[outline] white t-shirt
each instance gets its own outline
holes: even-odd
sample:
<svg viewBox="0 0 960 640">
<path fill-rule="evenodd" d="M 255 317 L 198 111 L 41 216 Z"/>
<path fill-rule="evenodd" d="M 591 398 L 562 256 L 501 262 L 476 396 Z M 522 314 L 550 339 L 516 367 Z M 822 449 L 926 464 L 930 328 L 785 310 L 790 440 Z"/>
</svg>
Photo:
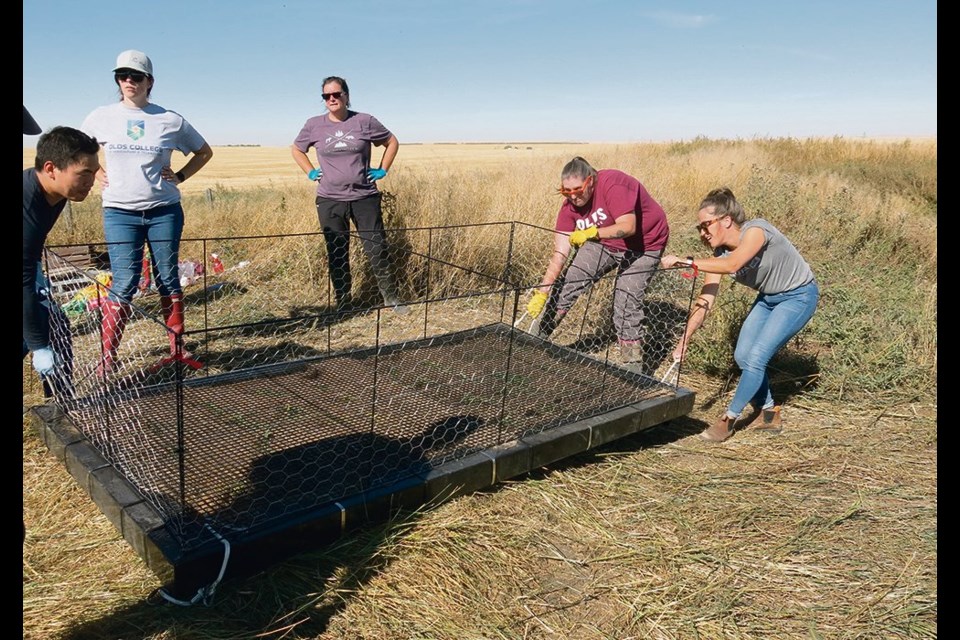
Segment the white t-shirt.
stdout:
<svg viewBox="0 0 960 640">
<path fill-rule="evenodd" d="M 103 191 L 103 206 L 138 211 L 180 202 L 180 193 L 176 184 L 161 177 L 161 168 L 170 166 L 173 150 L 179 150 L 185 155 L 198 151 L 204 146 L 205 140 L 181 115 L 154 104 L 148 104 L 144 109 L 132 108 L 120 102 L 94 109 L 81 124 L 81 130 L 97 139 L 103 148 L 108 185 Z"/>
</svg>

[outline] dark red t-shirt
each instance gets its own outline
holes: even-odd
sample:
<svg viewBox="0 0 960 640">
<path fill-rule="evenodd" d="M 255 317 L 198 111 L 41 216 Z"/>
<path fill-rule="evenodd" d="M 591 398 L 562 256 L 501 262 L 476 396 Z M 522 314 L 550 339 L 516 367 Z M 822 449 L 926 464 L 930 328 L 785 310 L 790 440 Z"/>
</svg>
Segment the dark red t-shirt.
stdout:
<svg viewBox="0 0 960 640">
<path fill-rule="evenodd" d="M 600 228 L 612 226 L 621 215 L 633 213 L 637 216 L 637 232 L 631 237 L 602 239 L 601 243 L 613 251 L 653 251 L 665 249 L 669 236 L 669 229 L 664 211 L 638 180 L 619 170 L 606 169 L 598 171 L 595 188 L 591 200 L 582 208 L 575 207 L 569 200 L 565 200 L 557 215 L 555 230 L 568 233 L 578 229 L 583 229 L 593 226 Z"/>
</svg>

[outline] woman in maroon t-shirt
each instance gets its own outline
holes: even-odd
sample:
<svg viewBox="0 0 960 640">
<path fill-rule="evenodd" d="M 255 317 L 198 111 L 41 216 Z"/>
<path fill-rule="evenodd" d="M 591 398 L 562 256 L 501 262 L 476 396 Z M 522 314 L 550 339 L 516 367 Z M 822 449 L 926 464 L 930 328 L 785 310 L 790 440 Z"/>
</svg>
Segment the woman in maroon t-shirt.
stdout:
<svg viewBox="0 0 960 640">
<path fill-rule="evenodd" d="M 643 323 L 644 315 L 642 303 L 646 287 L 656 269 L 670 234 L 664 211 L 638 180 L 621 171 L 609 169 L 597 171 L 583 158 L 575 157 L 563 168 L 559 192 L 566 198 L 557 215 L 554 252 L 540 285 L 534 292 L 527 306 L 527 313 L 540 320 L 536 332 L 541 338 L 547 338 L 580 296 L 602 277 L 616 267 L 618 272 L 614 295 L 614 321 L 623 362 L 638 362 L 642 360 Z M 554 286 L 562 272 L 572 246 L 578 250 L 557 292 Z M 555 300 L 547 306 L 552 292 Z"/>
</svg>

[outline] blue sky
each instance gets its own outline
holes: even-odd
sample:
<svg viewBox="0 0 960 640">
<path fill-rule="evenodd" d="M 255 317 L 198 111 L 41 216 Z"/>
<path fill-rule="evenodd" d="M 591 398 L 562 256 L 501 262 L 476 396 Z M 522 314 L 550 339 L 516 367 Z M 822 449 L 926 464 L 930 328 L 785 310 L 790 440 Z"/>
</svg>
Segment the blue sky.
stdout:
<svg viewBox="0 0 960 640">
<path fill-rule="evenodd" d="M 78 126 L 91 109 L 118 99 L 111 72 L 118 52 L 132 48 L 146 52 L 153 59 L 156 81 L 151 101 L 183 114 L 212 144 L 290 145 L 306 119 L 323 112 L 320 82 L 326 75 L 342 75 L 350 84 L 352 109 L 374 114 L 404 142 L 473 142 L 534 141 L 630 142 L 725 138 L 837 136 L 937 136 L 937 3 L 933 0 L 846 0 L 693 2 L 657 0 L 374 0 L 327 2 L 320 0 L 199 0 L 129 1 L 23 0 L 23 101 L 42 127 Z M 24 136 L 24 147 L 34 146 L 37 136 Z"/>
</svg>

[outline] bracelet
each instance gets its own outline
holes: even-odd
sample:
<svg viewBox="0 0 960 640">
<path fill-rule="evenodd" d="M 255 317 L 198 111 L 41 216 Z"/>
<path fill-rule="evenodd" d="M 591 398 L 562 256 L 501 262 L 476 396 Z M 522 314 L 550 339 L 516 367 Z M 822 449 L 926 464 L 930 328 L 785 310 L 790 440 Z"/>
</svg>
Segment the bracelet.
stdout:
<svg viewBox="0 0 960 640">
<path fill-rule="evenodd" d="M 175 175 L 180 183 L 185 182 L 186 178 L 184 175 L 182 171 L 176 171 Z"/>
<path fill-rule="evenodd" d="M 691 256 L 686 256 L 686 266 L 692 270 L 692 274 L 684 272 L 681 276 L 688 279 L 695 279 L 699 274 L 699 270 L 694 261 L 694 258 Z"/>
</svg>

